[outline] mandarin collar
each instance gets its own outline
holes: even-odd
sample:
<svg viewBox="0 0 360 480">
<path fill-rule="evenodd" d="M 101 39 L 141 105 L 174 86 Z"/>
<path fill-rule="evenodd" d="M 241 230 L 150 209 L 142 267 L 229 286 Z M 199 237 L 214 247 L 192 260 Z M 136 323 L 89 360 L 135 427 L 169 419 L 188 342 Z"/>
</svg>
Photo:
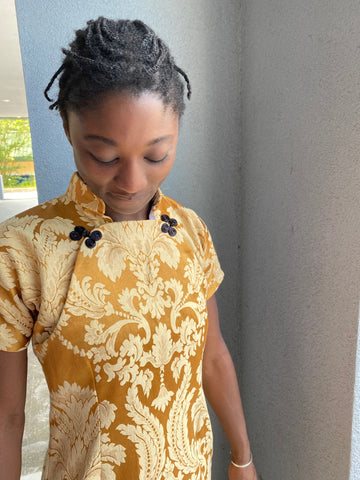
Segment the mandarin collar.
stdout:
<svg viewBox="0 0 360 480">
<path fill-rule="evenodd" d="M 82 208 L 86 212 L 93 215 L 95 214 L 102 217 L 106 216 L 105 213 L 106 206 L 103 200 L 94 194 L 81 178 L 78 172 L 74 172 L 71 178 L 70 183 L 65 195 L 67 201 L 71 201 Z M 155 211 L 159 204 L 162 194 L 159 188 L 155 195 L 152 208 L 155 215 Z"/>
</svg>

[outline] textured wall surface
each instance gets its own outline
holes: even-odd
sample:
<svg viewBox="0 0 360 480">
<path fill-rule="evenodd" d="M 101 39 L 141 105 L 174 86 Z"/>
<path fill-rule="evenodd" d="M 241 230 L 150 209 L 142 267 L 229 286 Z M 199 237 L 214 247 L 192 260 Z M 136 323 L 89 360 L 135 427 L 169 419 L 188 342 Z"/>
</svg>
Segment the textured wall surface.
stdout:
<svg viewBox="0 0 360 480">
<path fill-rule="evenodd" d="M 40 202 L 64 192 L 74 168 L 71 150 L 63 133 L 59 114 L 48 110 L 48 103 L 43 96 L 43 91 L 51 77 L 59 66 L 62 56 L 60 47 L 66 47 L 73 37 L 75 29 L 83 27 L 88 19 L 101 15 L 113 18 L 138 18 L 146 22 L 167 41 L 178 63 L 189 75 L 192 84 L 193 96 L 187 107 L 182 123 L 176 164 L 172 173 L 164 186 L 163 191 L 187 206 L 196 210 L 204 219 L 210 228 L 226 278 L 218 295 L 224 333 L 234 357 L 235 363 L 241 368 L 238 357 L 239 299 L 237 286 L 239 282 L 239 265 L 237 261 L 240 227 L 238 219 L 239 206 L 240 160 L 240 67 L 239 46 L 240 6 L 236 0 L 213 1 L 199 0 L 195 2 L 191 0 L 149 0 L 140 2 L 111 0 L 92 1 L 84 0 L 53 0 L 45 5 L 43 0 L 16 0 L 29 114 L 32 134 L 36 174 Z M 229 449 L 218 425 L 214 420 L 215 448 L 213 472 L 215 479 L 223 480 L 229 456 Z"/>
<path fill-rule="evenodd" d="M 357 360 L 355 382 L 355 389 L 354 402 L 353 417 L 352 440 L 351 470 L 350 480 L 360 480 L 360 335 L 358 335 L 357 356 Z"/>
<path fill-rule="evenodd" d="M 241 259 L 241 277 L 240 286 L 242 327 L 241 346 L 246 402 L 250 407 L 248 418 L 258 453 L 257 466 L 265 480 L 349 479 L 352 411 L 359 302 L 360 224 L 359 220 L 360 186 L 359 162 L 360 140 L 359 82 L 360 6 L 358 1 L 306 0 L 300 2 L 285 0 L 246 0 L 243 4 L 242 19 L 244 27 L 242 34 L 242 104 Z"/>
</svg>

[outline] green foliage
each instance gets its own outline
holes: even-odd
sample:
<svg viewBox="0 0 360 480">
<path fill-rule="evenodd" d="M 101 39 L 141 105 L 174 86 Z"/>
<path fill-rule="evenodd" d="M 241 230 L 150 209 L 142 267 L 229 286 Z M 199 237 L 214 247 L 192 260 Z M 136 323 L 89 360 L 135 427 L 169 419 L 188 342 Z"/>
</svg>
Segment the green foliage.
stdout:
<svg viewBox="0 0 360 480">
<path fill-rule="evenodd" d="M 4 174 L 3 177 L 4 188 L 36 188 L 36 186 L 35 175 L 13 175 L 15 174 L 8 175 Z"/>
<path fill-rule="evenodd" d="M 7 175 L 14 173 L 18 167 L 15 162 L 16 157 L 27 157 L 32 159 L 32 153 L 30 128 L 28 119 L 20 118 L 22 119 L 13 119 L 15 118 L 8 119 L 0 118 L 0 174 Z"/>
</svg>

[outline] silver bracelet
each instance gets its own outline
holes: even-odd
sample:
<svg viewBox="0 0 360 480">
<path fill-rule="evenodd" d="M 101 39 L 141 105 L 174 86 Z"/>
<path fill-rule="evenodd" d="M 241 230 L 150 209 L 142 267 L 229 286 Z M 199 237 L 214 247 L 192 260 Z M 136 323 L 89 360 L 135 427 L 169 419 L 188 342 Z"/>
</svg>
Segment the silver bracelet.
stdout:
<svg viewBox="0 0 360 480">
<path fill-rule="evenodd" d="M 252 451 L 251 453 L 250 451 L 250 461 L 247 463 L 243 465 L 239 465 L 237 464 L 232 460 L 231 459 L 231 464 L 238 468 L 245 468 L 249 466 L 250 466 L 253 461 Z"/>
</svg>

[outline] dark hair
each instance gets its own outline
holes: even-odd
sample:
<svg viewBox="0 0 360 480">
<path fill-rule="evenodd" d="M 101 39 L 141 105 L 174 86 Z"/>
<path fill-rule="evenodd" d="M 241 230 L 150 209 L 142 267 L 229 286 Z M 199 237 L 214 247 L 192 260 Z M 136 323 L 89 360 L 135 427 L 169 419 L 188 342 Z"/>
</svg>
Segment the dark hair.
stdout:
<svg viewBox="0 0 360 480">
<path fill-rule="evenodd" d="M 184 99 L 184 87 L 180 75 L 185 79 L 187 86 L 187 98 L 191 97 L 191 88 L 189 80 L 185 72 L 176 65 L 166 44 L 146 25 L 140 21 L 120 20 L 116 21 L 100 17 L 96 20 L 87 21 L 87 27 L 81 30 L 77 30 L 75 40 L 69 45 L 70 49 L 62 49 L 65 57 L 61 66 L 52 77 L 44 92 L 48 101 L 53 102 L 49 109 L 58 109 L 62 115 L 66 115 L 66 110 L 71 109 L 77 111 L 84 107 L 91 105 L 96 99 L 111 91 L 128 91 L 134 95 L 138 95 L 146 91 L 153 92 L 159 95 L 165 105 L 171 105 L 174 111 L 181 116 L 185 108 Z M 60 73 L 58 98 L 55 102 L 47 94 Z"/>
</svg>

